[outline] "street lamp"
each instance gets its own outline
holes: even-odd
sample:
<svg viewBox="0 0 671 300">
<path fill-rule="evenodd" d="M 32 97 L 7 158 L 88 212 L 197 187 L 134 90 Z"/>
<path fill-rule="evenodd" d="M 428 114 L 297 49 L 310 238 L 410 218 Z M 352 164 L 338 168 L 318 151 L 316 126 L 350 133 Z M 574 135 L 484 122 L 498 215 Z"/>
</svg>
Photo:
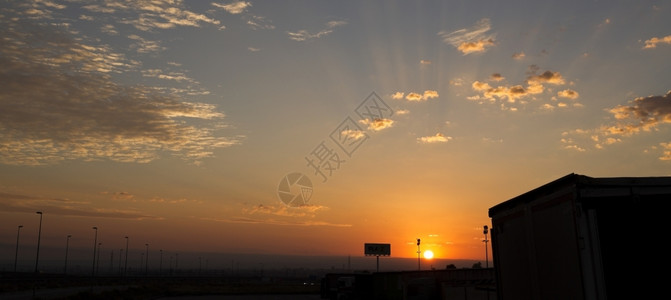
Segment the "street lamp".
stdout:
<svg viewBox="0 0 671 300">
<path fill-rule="evenodd" d="M 16 248 L 15 257 L 14 272 L 18 271 L 17 270 L 18 252 L 19 244 L 19 240 L 20 230 L 23 226 L 24 225 L 19 225 L 17 231 L 17 237 Z"/>
<path fill-rule="evenodd" d="M 95 276 L 96 255 L 97 243 L 97 238 L 98 228 L 94 226 L 94 227 L 91 228 L 95 230 L 95 235 L 93 249 L 93 255 L 92 272 L 92 276 Z"/>
<path fill-rule="evenodd" d="M 418 251 L 417 249 L 418 259 L 418 271 L 422 270 L 421 269 L 420 262 L 420 257 L 421 253 L 420 248 L 420 240 L 421 239 L 417 238 L 417 243 Z"/>
<path fill-rule="evenodd" d="M 129 237 L 127 236 L 125 236 L 126 242 L 125 260 L 124 265 L 124 270 L 123 275 L 125 276 L 127 271 L 128 253 L 128 245 Z"/>
<path fill-rule="evenodd" d="M 485 244 L 486 263 L 486 268 L 488 268 L 488 241 L 489 241 L 487 237 L 488 233 L 488 226 L 486 225 L 484 225 L 484 229 L 483 232 L 485 236 L 485 238 L 483 241 Z"/>
<path fill-rule="evenodd" d="M 160 249 L 160 255 L 159 270 L 159 277 L 161 276 L 162 268 L 162 263 L 163 251 L 164 250 Z"/>
<path fill-rule="evenodd" d="M 97 261 L 96 264 L 96 273 L 100 274 L 99 273 L 100 257 L 100 252 L 101 252 L 100 250 L 102 243 L 98 243 Z"/>
<path fill-rule="evenodd" d="M 72 236 L 73 235 L 67 235 L 66 244 L 65 258 L 64 269 L 64 274 L 67 274 L 67 267 L 68 255 L 69 245 L 69 241 Z"/>
<path fill-rule="evenodd" d="M 146 249 L 145 262 L 145 275 L 149 274 L 148 273 L 148 260 L 149 262 L 148 255 L 148 251 L 149 245 L 148 243 L 144 244 L 146 245 Z"/>
<path fill-rule="evenodd" d="M 35 268 L 35 273 L 39 272 L 38 271 L 39 252 L 40 248 L 41 235 L 42 219 L 43 215 L 41 211 L 39 211 L 35 213 L 40 215 L 39 229 L 38 232 L 38 237 L 37 250 Z"/>
</svg>

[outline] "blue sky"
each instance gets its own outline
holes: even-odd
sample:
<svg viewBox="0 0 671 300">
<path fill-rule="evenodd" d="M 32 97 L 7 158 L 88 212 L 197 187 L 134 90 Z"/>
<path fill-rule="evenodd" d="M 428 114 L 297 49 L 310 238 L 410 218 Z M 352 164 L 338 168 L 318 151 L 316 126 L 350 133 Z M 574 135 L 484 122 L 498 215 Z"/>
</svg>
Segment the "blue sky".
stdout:
<svg viewBox="0 0 671 300">
<path fill-rule="evenodd" d="M 3 244 L 12 245 L 17 224 L 24 224 L 27 237 L 34 233 L 34 211 L 43 210 L 52 223 L 46 235 L 54 243 L 72 233 L 74 245 L 89 243 L 90 226 L 98 226 L 110 245 L 121 244 L 130 230 L 142 240 L 184 250 L 319 255 L 357 255 L 364 242 L 391 242 L 401 257 L 412 257 L 415 238 L 423 237 L 439 257 L 478 258 L 482 255 L 482 226 L 488 223 L 488 208 L 571 172 L 597 177 L 642 176 L 669 176 L 671 164 L 671 86 L 671 24 L 668 1 L 132 1 L 5 1 L 0 4 L 0 22 L 3 40 L 0 46 L 0 208 Z M 278 196 L 279 183 L 293 171 L 310 178 L 312 188 L 304 206 L 287 206 Z M 388 110 L 364 118 L 356 112 L 370 107 L 371 101 Z M 337 145 L 334 135 L 359 147 L 348 152 Z M 308 163 L 329 153 L 316 170 Z M 202 235 L 220 236 L 215 241 Z M 232 246 L 226 239 L 240 240 Z"/>
</svg>

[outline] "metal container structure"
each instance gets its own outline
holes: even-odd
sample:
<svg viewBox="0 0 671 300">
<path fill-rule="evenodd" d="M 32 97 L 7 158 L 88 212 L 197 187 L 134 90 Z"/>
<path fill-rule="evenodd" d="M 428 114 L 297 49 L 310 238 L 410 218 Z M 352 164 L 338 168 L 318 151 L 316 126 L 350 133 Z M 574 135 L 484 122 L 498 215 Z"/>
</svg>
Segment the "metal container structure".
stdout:
<svg viewBox="0 0 671 300">
<path fill-rule="evenodd" d="M 657 275 L 667 273 L 667 261 L 665 220 L 669 217 L 665 205 L 671 201 L 671 177 L 626 177 L 596 178 L 575 174 L 570 174 L 489 208 L 489 215 L 492 221 L 491 236 L 498 299 L 617 299 L 621 297 L 634 297 L 631 299 L 647 299 L 646 296 L 665 293 L 668 275 Z"/>
</svg>

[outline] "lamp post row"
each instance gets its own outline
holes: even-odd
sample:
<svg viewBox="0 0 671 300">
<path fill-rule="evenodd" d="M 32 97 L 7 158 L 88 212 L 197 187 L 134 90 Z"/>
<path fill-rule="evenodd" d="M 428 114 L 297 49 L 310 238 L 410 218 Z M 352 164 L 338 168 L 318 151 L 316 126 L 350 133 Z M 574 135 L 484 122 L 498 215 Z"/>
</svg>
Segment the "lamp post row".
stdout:
<svg viewBox="0 0 671 300">
<path fill-rule="evenodd" d="M 99 270 L 100 248 L 103 245 L 97 241 L 98 237 L 98 227 L 95 226 L 91 228 L 95 231 L 94 240 L 92 268 L 92 276 L 96 276 L 96 271 Z M 36 212 L 40 217 L 38 231 L 38 236 L 35 266 L 34 272 L 39 273 L 39 265 L 40 251 L 41 237 L 43 214 L 42 210 Z M 14 272 L 17 272 L 20 236 L 21 230 L 24 226 L 18 224 L 17 231 L 14 266 Z M 72 236 L 71 234 L 68 234 L 66 238 L 65 256 L 63 273 L 67 275 L 69 251 L 69 242 Z M 129 237 L 125 235 L 126 243 L 123 273 L 124 277 L 127 273 L 128 261 L 128 257 Z M 142 253 L 147 257 L 144 264 L 145 269 L 145 273 L 148 273 L 148 264 L 149 244 L 146 242 L 146 253 Z M 160 249 L 160 268 L 162 268 L 163 249 Z M 121 272 L 121 257 L 123 249 L 120 249 L 119 260 L 119 269 Z"/>
</svg>

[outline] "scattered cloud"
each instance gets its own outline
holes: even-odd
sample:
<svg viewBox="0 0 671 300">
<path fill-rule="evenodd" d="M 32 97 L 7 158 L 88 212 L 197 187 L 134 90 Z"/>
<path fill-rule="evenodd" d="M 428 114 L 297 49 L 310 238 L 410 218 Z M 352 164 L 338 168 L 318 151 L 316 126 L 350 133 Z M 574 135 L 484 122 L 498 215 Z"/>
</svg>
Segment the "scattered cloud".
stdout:
<svg viewBox="0 0 671 300">
<path fill-rule="evenodd" d="M 167 49 L 159 44 L 161 43 L 157 41 L 148 41 L 137 35 L 129 35 L 128 38 L 135 41 L 130 47 L 139 53 L 155 53 L 160 52 Z"/>
<path fill-rule="evenodd" d="M 664 95 L 656 95 L 636 98 L 627 105 L 618 105 L 608 110 L 612 117 L 612 122 L 608 125 L 602 125 L 597 128 L 591 129 L 578 129 L 571 131 L 564 132 L 562 142 L 566 144 L 568 149 L 584 149 L 583 144 L 592 143 L 596 149 L 602 149 L 610 145 L 622 142 L 624 138 L 644 132 L 650 132 L 658 130 L 661 125 L 671 123 L 671 90 Z M 662 160 L 668 160 L 668 153 L 665 151 L 660 158 Z M 663 143 L 659 144 L 665 149 L 668 149 L 668 144 Z"/>
<path fill-rule="evenodd" d="M 311 33 L 306 30 L 299 30 L 294 32 L 288 31 L 289 39 L 296 41 L 304 41 L 319 38 L 327 35 L 333 32 L 334 28 L 348 24 L 344 21 L 331 21 L 326 23 L 326 28 L 321 30 L 316 33 Z"/>
<path fill-rule="evenodd" d="M 244 1 L 235 1 L 227 4 L 213 3 L 212 4 L 213 6 L 224 9 L 226 11 L 231 14 L 239 14 L 244 12 L 247 8 L 252 6 L 250 2 Z"/>
<path fill-rule="evenodd" d="M 400 110 L 396 110 L 396 114 L 401 115 L 405 115 L 410 113 L 410 111 L 405 109 L 398 109 Z"/>
<path fill-rule="evenodd" d="M 514 53 L 512 56 L 512 58 L 516 60 L 520 60 L 524 59 L 526 55 L 525 54 L 524 52 L 517 52 L 519 53 Z"/>
<path fill-rule="evenodd" d="M 316 205 L 306 205 L 294 207 L 290 207 L 283 205 L 267 205 L 259 204 L 251 207 L 247 207 L 243 208 L 243 213 L 251 215 L 256 214 L 263 214 L 280 216 L 297 217 L 314 217 L 317 212 L 321 211 L 328 210 L 328 208 L 324 206 Z"/>
<path fill-rule="evenodd" d="M 250 27 L 251 29 L 256 30 L 263 29 L 270 30 L 275 29 L 275 27 L 270 20 L 266 19 L 265 17 L 252 15 L 248 17 L 246 22 Z"/>
<path fill-rule="evenodd" d="M 213 155 L 214 150 L 239 143 L 239 137 L 224 137 L 217 134 L 227 126 L 222 122 L 225 115 L 210 104 L 190 102 L 176 94 L 163 92 L 161 86 L 127 85 L 116 83 L 111 75 L 117 73 L 127 74 L 136 70 L 138 64 L 104 46 L 87 45 L 55 26 L 5 19 L 0 22 L 0 33 L 4 39 L 0 46 L 0 63 L 3 67 L 0 71 L 4 89 L 0 89 L 0 127 L 4 133 L 0 137 L 0 163 L 14 165 L 39 165 L 52 164 L 68 160 L 105 160 L 144 163 L 158 159 L 162 153 L 169 153 L 196 163 Z M 146 70 L 143 75 L 178 81 L 189 79 L 179 73 L 164 73 L 154 70 Z"/>
<path fill-rule="evenodd" d="M 452 137 L 446 136 L 445 136 L 441 133 L 437 133 L 436 135 L 432 136 L 426 136 L 418 138 L 418 142 L 423 143 L 442 143 L 447 142 L 452 139 Z"/>
<path fill-rule="evenodd" d="M 28 195 L 13 194 L 0 192 L 0 210 L 6 212 L 14 212 L 33 213 L 36 211 L 41 211 L 47 214 L 70 216 L 104 218 L 127 219 L 133 219 L 137 220 L 146 219 L 162 219 L 159 217 L 145 214 L 140 211 L 129 209 L 103 208 L 93 208 L 90 202 L 72 200 L 68 199 L 43 197 Z"/>
<path fill-rule="evenodd" d="M 480 94 L 467 97 L 467 99 L 475 101 L 494 103 L 500 104 L 502 110 L 518 111 L 520 105 L 526 105 L 530 103 L 530 100 L 537 100 L 546 90 L 545 85 L 553 85 L 560 86 L 566 84 L 565 78 L 558 72 L 548 71 L 538 74 L 539 67 L 532 65 L 529 68 L 528 76 L 524 84 L 508 85 L 500 85 L 495 87 L 486 82 L 476 80 L 471 84 L 471 88 Z M 541 110 L 551 111 L 557 108 L 564 108 L 570 106 L 565 103 L 552 104 L 547 102 L 541 102 L 535 101 Z M 579 95 L 577 91 L 570 89 L 565 89 L 556 93 L 558 97 L 576 100 Z M 499 73 L 494 73 L 489 78 L 490 81 L 501 81 L 505 78 Z M 581 103 L 573 102 L 571 106 L 576 107 L 580 107 Z M 549 100 L 557 101 L 556 96 L 548 96 Z"/>
<path fill-rule="evenodd" d="M 671 161 L 671 142 L 665 143 L 663 142 L 659 144 L 663 149 L 663 154 L 658 158 L 661 160 L 667 161 Z"/>
<path fill-rule="evenodd" d="M 420 60 L 420 64 L 423 65 L 430 65 L 432 62 L 428 60 Z"/>
<path fill-rule="evenodd" d="M 423 101 L 434 98 L 438 98 L 439 96 L 438 92 L 434 90 L 426 90 L 421 94 L 415 92 L 411 92 L 406 94 L 403 92 L 397 92 L 393 94 L 392 95 L 392 99 L 403 99 L 405 94 L 405 99 L 409 101 L 420 102 L 418 101 Z"/>
<path fill-rule="evenodd" d="M 474 26 L 467 28 L 461 29 L 451 32 L 440 31 L 438 34 L 444 42 L 455 47 L 465 55 L 475 53 L 485 52 L 490 47 L 495 45 L 494 35 L 489 32 L 491 28 L 490 19 L 484 18 L 477 22 Z"/>
<path fill-rule="evenodd" d="M 251 47 L 251 46 L 247 48 L 249 51 L 253 52 L 257 52 L 261 50 L 260 48 Z"/>
<path fill-rule="evenodd" d="M 565 90 L 560 91 L 557 93 L 558 97 L 572 99 L 576 99 L 579 97 L 579 93 L 573 90 L 569 89 L 565 89 Z"/>
<path fill-rule="evenodd" d="M 390 119 L 381 118 L 377 118 L 373 120 L 367 119 L 360 120 L 359 122 L 367 126 L 369 130 L 378 131 L 388 128 L 393 126 L 394 122 L 394 121 Z"/>
<path fill-rule="evenodd" d="M 661 38 L 655 37 L 645 41 L 645 45 L 644 45 L 643 49 L 649 49 L 656 48 L 658 44 L 671 44 L 671 35 L 667 35 L 667 36 Z"/>
<path fill-rule="evenodd" d="M 492 73 L 494 74 L 490 75 L 490 79 L 493 81 L 501 81 L 505 79 L 506 78 L 499 73 Z"/>
</svg>

